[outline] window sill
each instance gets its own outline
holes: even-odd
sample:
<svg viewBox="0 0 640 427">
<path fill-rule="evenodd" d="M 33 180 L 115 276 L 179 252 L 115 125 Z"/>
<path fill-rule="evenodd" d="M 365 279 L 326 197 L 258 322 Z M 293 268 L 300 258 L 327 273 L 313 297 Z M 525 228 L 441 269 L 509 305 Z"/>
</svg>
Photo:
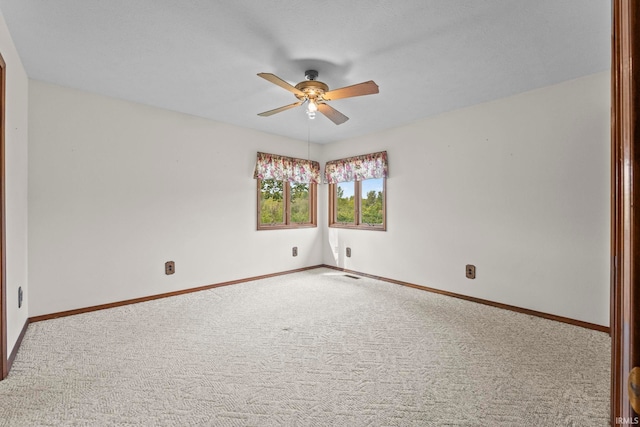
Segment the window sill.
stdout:
<svg viewBox="0 0 640 427">
<path fill-rule="evenodd" d="M 284 225 L 280 224 L 282 225 L 261 225 L 257 227 L 257 231 L 272 230 L 294 229 L 313 228 L 317 228 L 317 224 L 302 224 L 288 225 Z"/>
<path fill-rule="evenodd" d="M 386 231 L 386 225 L 375 226 L 371 225 L 362 225 L 346 224 L 334 223 L 329 225 L 330 228 L 334 228 L 355 229 L 361 230 L 382 231 Z"/>
</svg>

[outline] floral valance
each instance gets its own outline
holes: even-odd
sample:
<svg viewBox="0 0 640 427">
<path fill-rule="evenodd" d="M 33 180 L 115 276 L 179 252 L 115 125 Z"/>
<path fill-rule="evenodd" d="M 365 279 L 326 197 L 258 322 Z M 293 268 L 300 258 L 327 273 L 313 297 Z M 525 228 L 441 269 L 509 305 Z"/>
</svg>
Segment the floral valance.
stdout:
<svg viewBox="0 0 640 427">
<path fill-rule="evenodd" d="M 388 175 L 387 151 L 363 155 L 343 159 L 328 161 L 325 166 L 325 179 L 327 183 L 332 184 L 341 182 L 358 181 L 375 178 L 386 178 Z"/>
<path fill-rule="evenodd" d="M 315 161 L 300 159 L 265 153 L 258 152 L 254 175 L 254 179 L 271 179 L 293 183 L 320 183 L 320 170 L 319 163 Z"/>
</svg>

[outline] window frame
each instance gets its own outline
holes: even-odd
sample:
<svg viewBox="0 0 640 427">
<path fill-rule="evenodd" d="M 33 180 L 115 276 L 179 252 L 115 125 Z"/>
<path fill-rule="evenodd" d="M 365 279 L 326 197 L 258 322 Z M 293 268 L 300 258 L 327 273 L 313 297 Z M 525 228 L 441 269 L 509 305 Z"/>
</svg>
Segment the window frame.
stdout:
<svg viewBox="0 0 640 427">
<path fill-rule="evenodd" d="M 261 224 L 261 185 L 262 179 L 257 178 L 256 218 L 258 231 L 267 230 L 289 229 L 308 228 L 317 227 L 317 183 L 309 183 L 310 222 L 306 223 L 291 223 L 291 189 L 289 181 L 283 181 L 283 186 L 284 214 L 284 222 L 277 224 Z"/>
<path fill-rule="evenodd" d="M 355 229 L 381 231 L 386 231 L 387 227 L 387 178 L 383 177 L 383 209 L 383 221 L 381 225 L 371 225 L 361 222 L 362 190 L 362 181 L 350 181 L 354 183 L 354 223 L 343 223 L 337 221 L 337 190 L 338 184 L 328 184 L 328 213 L 329 227 L 336 228 Z"/>
</svg>

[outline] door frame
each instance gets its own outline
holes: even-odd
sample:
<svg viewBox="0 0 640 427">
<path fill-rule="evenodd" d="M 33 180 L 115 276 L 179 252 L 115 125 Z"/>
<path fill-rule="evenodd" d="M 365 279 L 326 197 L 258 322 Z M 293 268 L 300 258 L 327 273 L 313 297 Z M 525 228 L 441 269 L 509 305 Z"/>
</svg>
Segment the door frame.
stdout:
<svg viewBox="0 0 640 427">
<path fill-rule="evenodd" d="M 6 87 L 6 62 L 0 53 L 0 380 L 4 379 L 8 374 L 7 324 L 6 307 L 6 242 L 5 177 L 5 109 Z"/>
<path fill-rule="evenodd" d="M 640 215 L 635 213 L 634 206 L 640 206 L 640 191 L 634 191 L 640 184 L 640 130 L 636 129 L 640 119 L 640 66 L 632 67 L 633 61 L 640 65 L 640 3 L 636 0 L 612 0 L 612 56 L 611 79 L 611 266 L 610 328 L 611 332 L 611 426 L 630 424 L 638 414 L 631 405 L 628 384 L 631 369 L 640 365 L 640 277 L 636 277 L 636 271 L 640 271 Z"/>
</svg>

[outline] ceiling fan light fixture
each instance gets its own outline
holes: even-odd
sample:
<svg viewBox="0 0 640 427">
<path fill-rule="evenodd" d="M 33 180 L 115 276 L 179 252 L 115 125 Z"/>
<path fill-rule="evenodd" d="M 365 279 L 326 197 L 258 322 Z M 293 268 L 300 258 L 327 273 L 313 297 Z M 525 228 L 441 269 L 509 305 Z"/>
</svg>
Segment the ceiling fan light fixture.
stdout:
<svg viewBox="0 0 640 427">
<path fill-rule="evenodd" d="M 261 113 L 257 115 L 264 116 L 269 116 L 307 103 L 306 113 L 309 119 L 314 119 L 318 111 L 330 120 L 337 125 L 341 124 L 347 121 L 348 117 L 327 104 L 326 102 L 332 100 L 379 93 L 378 86 L 372 80 L 330 91 L 327 84 L 317 80 L 318 74 L 317 70 L 307 70 L 305 73 L 306 80 L 293 86 L 275 75 L 270 73 L 258 73 L 258 75 L 268 81 L 285 89 L 294 94 L 299 101 L 295 103 Z"/>
</svg>

